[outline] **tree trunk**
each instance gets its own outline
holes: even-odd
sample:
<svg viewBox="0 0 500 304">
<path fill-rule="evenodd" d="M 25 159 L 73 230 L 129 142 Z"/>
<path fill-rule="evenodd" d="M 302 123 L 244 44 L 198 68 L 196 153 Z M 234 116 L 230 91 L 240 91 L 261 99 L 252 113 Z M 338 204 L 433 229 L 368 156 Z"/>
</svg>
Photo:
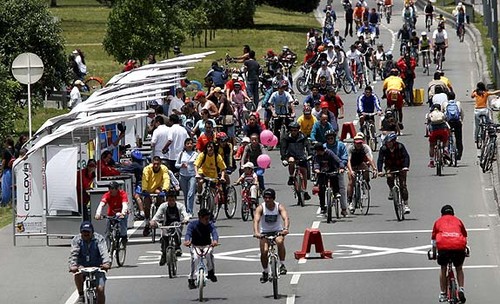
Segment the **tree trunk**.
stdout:
<svg viewBox="0 0 500 304">
<path fill-rule="evenodd" d="M 209 34 L 209 40 L 212 41 L 213 37 L 212 39 L 213 33 L 213 31 L 214 30 L 210 29 Z"/>
<path fill-rule="evenodd" d="M 209 29 L 205 28 L 205 32 L 204 43 L 204 47 L 207 48 L 208 44 L 207 40 L 208 38 L 208 30 Z"/>
<path fill-rule="evenodd" d="M 50 7 L 56 7 L 57 5 L 57 0 L 50 0 Z"/>
</svg>

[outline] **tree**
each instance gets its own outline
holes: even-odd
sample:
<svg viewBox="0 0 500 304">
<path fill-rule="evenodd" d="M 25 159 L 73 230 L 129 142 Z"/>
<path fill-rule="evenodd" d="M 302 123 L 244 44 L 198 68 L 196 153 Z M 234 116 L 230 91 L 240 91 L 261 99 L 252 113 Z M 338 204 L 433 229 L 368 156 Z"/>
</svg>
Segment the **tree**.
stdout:
<svg viewBox="0 0 500 304">
<path fill-rule="evenodd" d="M 256 8 L 254 0 L 230 0 L 231 2 L 232 18 L 231 27 L 238 28 L 243 28 L 252 27 L 254 24 L 253 18 L 255 13 Z"/>
<path fill-rule="evenodd" d="M 4 64 L 0 63 L 0 117 L 3 117 L 0 120 L 0 138 L 2 139 L 8 136 L 13 134 L 14 130 L 14 121 L 21 116 L 20 110 L 15 100 L 16 96 L 21 89 L 20 84 L 16 81 L 12 80 L 8 68 Z"/>
<path fill-rule="evenodd" d="M 118 0 L 113 7 L 109 16 L 107 30 L 103 43 L 105 50 L 119 62 L 124 62 L 130 59 L 138 59 L 141 63 L 145 60 L 149 54 L 166 54 L 171 47 L 182 43 L 185 39 L 185 24 L 182 19 L 185 14 L 184 9 L 176 5 L 175 1 L 149 0 Z"/>
</svg>

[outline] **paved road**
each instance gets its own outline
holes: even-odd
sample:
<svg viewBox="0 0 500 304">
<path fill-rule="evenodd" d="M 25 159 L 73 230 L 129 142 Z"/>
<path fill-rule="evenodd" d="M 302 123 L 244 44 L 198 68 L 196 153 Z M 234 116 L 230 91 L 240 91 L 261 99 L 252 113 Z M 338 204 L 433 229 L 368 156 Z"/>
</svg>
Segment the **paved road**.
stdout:
<svg viewBox="0 0 500 304">
<path fill-rule="evenodd" d="M 286 183 L 286 169 L 280 165 L 278 151 L 269 152 L 273 160 L 272 168 L 266 173 L 266 185 L 277 190 L 278 200 L 287 206 L 291 219 L 291 234 L 286 240 L 288 274 L 280 279 L 280 300 L 273 300 L 271 284 L 259 284 L 261 268 L 258 258 L 258 242 L 251 238 L 251 223 L 242 222 L 238 213 L 233 220 L 226 220 L 223 214 L 217 224 L 223 245 L 216 249 L 216 268 L 219 279 L 217 284 L 207 283 L 206 295 L 210 303 L 339 303 L 402 303 L 437 303 L 438 287 L 436 262 L 426 260 L 426 255 L 430 242 L 430 230 L 443 204 L 452 203 L 470 232 L 469 242 L 473 253 L 466 261 L 466 289 L 469 303 L 497 303 L 492 292 L 500 283 L 498 252 L 499 244 L 498 213 L 495 207 L 489 175 L 481 173 L 476 164 L 476 155 L 471 137 L 473 106 L 468 95 L 477 78 L 468 40 L 461 44 L 450 32 L 450 48 L 444 66 L 445 73 L 453 82 L 458 98 L 464 102 L 466 120 L 464 132 L 466 150 L 459 168 L 446 168 L 442 177 L 435 176 L 435 171 L 428 168 L 427 143 L 423 135 L 425 106 L 405 108 L 405 135 L 400 138 L 410 152 L 412 164 L 408 180 L 412 212 L 404 222 L 397 222 L 391 204 L 387 199 L 388 190 L 383 178 L 372 181 L 372 205 L 369 216 L 353 215 L 329 225 L 318 213 L 318 200 L 315 196 L 304 208 L 294 206 L 295 198 Z M 70 274 L 65 273 L 68 248 L 32 246 L 33 242 L 24 241 L 23 246 L 12 249 L 8 243 L 10 231 L 3 228 L 0 232 L 0 274 L 4 279 L 0 286 L 0 303 L 70 303 L 73 290 Z M 191 303 L 197 299 L 197 292 L 187 290 L 187 276 L 189 266 L 187 250 L 179 263 L 179 278 L 168 279 L 166 267 L 158 267 L 160 253 L 158 244 L 154 244 L 133 231 L 125 267 L 110 270 L 107 293 L 109 303 Z M 326 248 L 334 251 L 334 258 L 329 260 L 313 259 L 299 261 L 293 260 L 293 251 L 300 249 L 304 230 L 308 227 L 317 227 L 321 230 Z M 381 31 L 381 39 L 386 47 L 393 43 L 394 35 L 401 25 L 399 12 L 389 26 L 384 22 Z M 355 95 L 341 95 L 346 105 L 348 120 L 355 118 Z M 429 79 L 418 66 L 416 87 L 426 88 Z M 381 83 L 375 85 L 375 92 L 381 96 Z M 393 11 L 398 12 L 403 8 L 398 3 Z M 339 17 L 339 27 L 343 29 L 343 19 Z M 342 15 L 341 7 L 335 3 L 338 13 Z M 422 19 L 416 26 L 421 31 Z"/>
</svg>

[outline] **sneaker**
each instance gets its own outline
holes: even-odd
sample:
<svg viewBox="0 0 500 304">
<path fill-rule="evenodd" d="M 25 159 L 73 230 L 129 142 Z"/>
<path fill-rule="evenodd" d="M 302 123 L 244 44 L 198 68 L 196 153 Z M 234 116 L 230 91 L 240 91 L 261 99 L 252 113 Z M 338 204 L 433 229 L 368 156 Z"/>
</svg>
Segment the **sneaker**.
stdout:
<svg viewBox="0 0 500 304">
<path fill-rule="evenodd" d="M 215 275 L 214 270 L 209 270 L 207 276 L 208 279 L 213 282 L 217 282 L 217 277 Z"/>
<path fill-rule="evenodd" d="M 311 198 L 308 192 L 305 192 L 304 194 L 304 198 L 306 201 L 311 199 Z"/>
<path fill-rule="evenodd" d="M 341 215 L 344 217 L 348 216 L 347 215 L 347 210 L 346 209 L 342 209 L 341 211 Z"/>
<path fill-rule="evenodd" d="M 159 266 L 164 266 L 166 263 L 166 256 L 164 252 L 162 252 L 161 257 L 159 262 Z"/>
<path fill-rule="evenodd" d="M 459 296 L 460 303 L 465 303 L 466 301 L 464 289 L 463 287 L 460 287 L 458 293 L 458 298 Z"/>
<path fill-rule="evenodd" d="M 269 277 L 268 272 L 262 272 L 262 276 L 260 278 L 260 282 L 262 283 L 266 283 L 268 281 Z"/>
<path fill-rule="evenodd" d="M 79 295 L 77 301 L 76 300 L 75 304 L 84 304 L 85 302 L 85 296 L 83 295 Z"/>
<path fill-rule="evenodd" d="M 348 207 L 351 214 L 354 214 L 355 210 L 354 204 L 355 203 L 351 202 L 349 203 L 349 207 Z"/>
<path fill-rule="evenodd" d="M 182 249 L 178 248 L 177 250 L 176 248 L 176 256 L 178 257 L 182 256 L 183 252 L 182 253 Z"/>
<path fill-rule="evenodd" d="M 146 227 L 145 225 L 143 232 L 143 236 L 147 237 L 148 236 L 150 235 L 151 229 L 149 225 L 147 225 Z"/>
<path fill-rule="evenodd" d="M 325 208 L 327 207 L 321 207 L 321 211 L 320 212 L 321 214 L 325 214 L 327 209 Z"/>
<path fill-rule="evenodd" d="M 410 210 L 411 211 L 408 205 L 405 205 L 404 208 L 404 214 L 410 214 Z"/>
<path fill-rule="evenodd" d="M 287 185 L 291 186 L 294 185 L 294 179 L 291 175 L 288 180 Z"/>
<path fill-rule="evenodd" d="M 446 293 L 441 292 L 439 296 L 439 302 L 447 302 L 447 298 Z"/>
<path fill-rule="evenodd" d="M 390 191 L 388 196 L 388 200 L 393 200 L 393 193 L 394 192 Z"/>
<path fill-rule="evenodd" d="M 193 279 L 188 279 L 188 285 L 189 289 L 196 289 L 197 287 L 195 283 L 195 280 Z"/>
<path fill-rule="evenodd" d="M 284 264 L 281 264 L 280 268 L 279 269 L 280 275 L 285 275 L 287 274 L 287 270 Z"/>
<path fill-rule="evenodd" d="M 434 160 L 430 160 L 429 164 L 428 165 L 429 168 L 434 168 L 435 167 Z"/>
<path fill-rule="evenodd" d="M 442 61 L 443 63 L 445 60 L 445 56 L 443 56 Z"/>
</svg>

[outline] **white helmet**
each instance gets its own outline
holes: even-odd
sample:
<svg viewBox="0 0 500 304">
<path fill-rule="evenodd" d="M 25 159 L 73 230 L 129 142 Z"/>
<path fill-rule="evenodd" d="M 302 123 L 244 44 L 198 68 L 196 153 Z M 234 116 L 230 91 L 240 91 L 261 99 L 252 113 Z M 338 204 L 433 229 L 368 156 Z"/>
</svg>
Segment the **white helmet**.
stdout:
<svg viewBox="0 0 500 304">
<path fill-rule="evenodd" d="M 427 36 L 427 32 L 423 31 L 422 33 L 421 31 L 421 36 Z"/>
</svg>

